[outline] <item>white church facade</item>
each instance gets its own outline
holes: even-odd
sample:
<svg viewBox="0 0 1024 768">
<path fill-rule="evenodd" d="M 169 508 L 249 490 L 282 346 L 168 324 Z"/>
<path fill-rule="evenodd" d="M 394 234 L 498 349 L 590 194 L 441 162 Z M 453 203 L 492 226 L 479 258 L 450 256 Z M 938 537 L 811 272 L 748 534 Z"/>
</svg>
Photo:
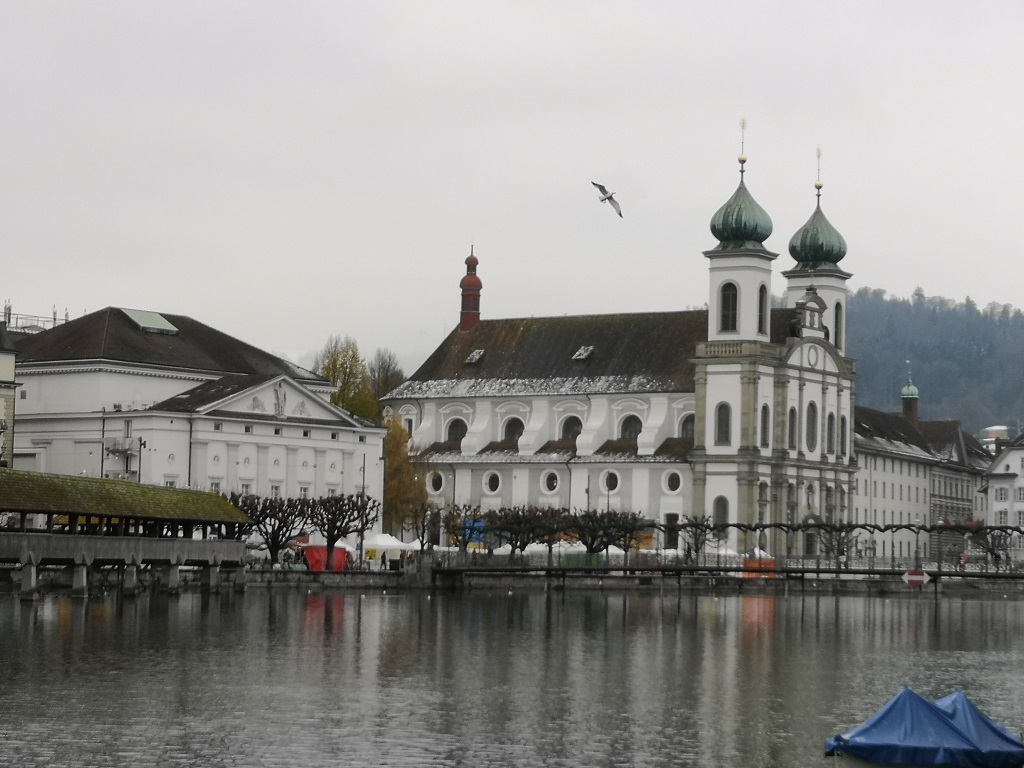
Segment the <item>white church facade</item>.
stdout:
<svg viewBox="0 0 1024 768">
<path fill-rule="evenodd" d="M 402 420 L 428 468 L 427 490 L 436 505 L 469 504 L 487 509 L 521 505 L 635 511 L 668 527 L 686 517 L 708 516 L 718 523 L 848 521 L 856 466 L 853 455 L 854 361 L 845 356 L 847 273 L 838 266 L 847 245 L 818 207 L 788 245 L 796 264 L 784 273 L 786 308 L 770 307 L 774 254 L 764 246 L 773 222 L 748 192 L 744 181 L 745 157 L 741 156 L 739 188 L 712 218 L 711 231 L 718 244 L 707 252 L 708 310 L 499 320 L 481 319 L 478 259 L 471 253 L 461 285 L 462 303 L 459 325 L 410 379 L 385 399 L 389 414 Z M 728 546 L 739 551 L 758 545 L 777 553 L 812 554 L 819 545 L 813 534 L 799 539 L 775 533 L 752 539 L 744 531 L 730 530 Z"/>
</svg>

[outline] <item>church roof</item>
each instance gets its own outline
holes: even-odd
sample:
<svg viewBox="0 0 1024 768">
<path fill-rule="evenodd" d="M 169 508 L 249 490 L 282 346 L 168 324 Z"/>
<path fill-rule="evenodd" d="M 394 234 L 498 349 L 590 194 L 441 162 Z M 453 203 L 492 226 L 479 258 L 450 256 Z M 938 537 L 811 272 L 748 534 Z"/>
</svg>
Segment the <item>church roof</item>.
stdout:
<svg viewBox="0 0 1024 768">
<path fill-rule="evenodd" d="M 224 374 L 229 373 L 271 375 L 283 374 L 299 380 L 320 382 L 325 381 L 312 372 L 259 349 L 186 316 L 130 310 L 108 307 L 16 341 L 18 364 L 102 360 Z"/>
<path fill-rule="evenodd" d="M 469 331 L 454 330 L 407 381 L 388 395 L 386 399 L 538 395 L 579 395 L 614 392 L 694 392 L 694 357 L 697 344 L 707 339 L 707 310 L 692 310 L 676 312 L 594 315 L 493 320 L 484 320 Z M 794 314 L 792 309 L 780 309 L 772 311 L 771 340 L 775 343 L 785 343 Z"/>
</svg>

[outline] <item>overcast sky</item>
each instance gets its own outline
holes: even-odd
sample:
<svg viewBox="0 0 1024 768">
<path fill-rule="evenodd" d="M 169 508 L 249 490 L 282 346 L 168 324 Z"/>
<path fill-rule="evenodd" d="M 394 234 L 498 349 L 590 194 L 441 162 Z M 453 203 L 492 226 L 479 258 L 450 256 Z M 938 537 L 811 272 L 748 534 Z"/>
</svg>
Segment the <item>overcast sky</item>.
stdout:
<svg viewBox="0 0 1024 768">
<path fill-rule="evenodd" d="M 781 294 L 789 239 L 813 212 L 818 147 L 822 149 L 823 210 L 847 241 L 851 283 L 908 297 L 918 284 L 930 295 L 1023 305 L 1024 264 L 1013 228 L 1020 225 L 1024 2 L 599 2 L 380 2 L 55 2 L 4 0 L 0 5 L 0 299 L 10 299 L 17 314 L 82 313 L 112 305 L 184 314 L 305 365 L 330 334 L 350 334 L 368 358 L 380 346 L 394 351 L 410 374 L 458 322 L 460 281 L 471 243 L 480 261 L 483 318 L 673 310 L 704 305 L 711 216 L 736 188 L 741 118 L 746 117 L 747 186 L 775 223 L 766 245 L 777 253 L 773 291 Z M 593 180 L 616 192 L 625 218 L 599 203 Z"/>
</svg>

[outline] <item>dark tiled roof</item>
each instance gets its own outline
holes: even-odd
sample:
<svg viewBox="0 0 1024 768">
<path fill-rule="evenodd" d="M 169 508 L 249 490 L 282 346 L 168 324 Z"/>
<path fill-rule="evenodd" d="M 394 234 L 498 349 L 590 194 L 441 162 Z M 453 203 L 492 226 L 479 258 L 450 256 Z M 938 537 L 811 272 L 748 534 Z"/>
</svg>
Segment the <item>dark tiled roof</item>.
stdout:
<svg viewBox="0 0 1024 768">
<path fill-rule="evenodd" d="M 927 441 L 913 423 L 901 414 L 895 414 L 887 413 L 863 406 L 855 406 L 854 417 L 854 429 L 857 437 L 903 443 L 929 453 L 931 449 Z"/>
<path fill-rule="evenodd" d="M 469 331 L 453 331 L 407 382 L 388 395 L 388 400 L 412 397 L 512 395 L 527 392 L 558 394 L 612 391 L 694 392 L 694 357 L 697 344 L 707 339 L 707 310 L 677 312 L 598 315 L 494 320 L 485 320 Z M 771 341 L 782 344 L 789 335 L 794 310 L 772 310 Z M 477 350 L 484 350 L 474 362 L 467 362 Z M 583 349 L 582 359 L 573 359 Z"/>
<path fill-rule="evenodd" d="M 24 337 L 16 342 L 19 363 L 105 360 L 209 372 L 272 375 L 284 374 L 305 381 L 323 379 L 309 371 L 185 316 L 166 314 L 161 315 L 177 329 L 177 333 L 154 333 L 142 329 L 121 309 L 109 307 L 44 331 Z"/>
<path fill-rule="evenodd" d="M 81 514 L 138 519 L 247 524 L 251 522 L 247 516 L 220 495 L 205 492 L 151 486 L 119 480 L 54 475 L 0 468 L 0 510 L 11 512 L 67 514 Z"/>
<path fill-rule="evenodd" d="M 206 382 L 184 392 L 153 405 L 150 410 L 193 413 L 211 404 L 238 394 L 272 379 L 271 375 L 228 375 L 213 381 Z"/>
<path fill-rule="evenodd" d="M 693 449 L 693 438 L 687 438 L 678 437 L 674 438 L 667 438 L 655 452 L 655 456 L 676 459 L 684 462 L 688 457 L 689 452 Z"/>
</svg>

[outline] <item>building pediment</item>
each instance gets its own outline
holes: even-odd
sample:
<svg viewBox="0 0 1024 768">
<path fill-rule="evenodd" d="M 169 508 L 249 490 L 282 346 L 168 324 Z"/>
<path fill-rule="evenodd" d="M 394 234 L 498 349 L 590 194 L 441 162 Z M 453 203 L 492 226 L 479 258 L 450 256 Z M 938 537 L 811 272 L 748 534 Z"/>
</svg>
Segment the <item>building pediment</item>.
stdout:
<svg viewBox="0 0 1024 768">
<path fill-rule="evenodd" d="M 350 426 L 361 426 L 349 414 L 327 402 L 299 383 L 288 377 L 227 376 L 212 382 L 207 382 L 153 406 L 152 410 L 183 411 L 201 415 L 216 413 L 220 415 L 236 414 L 243 417 L 337 422 L 342 419 Z"/>
</svg>

